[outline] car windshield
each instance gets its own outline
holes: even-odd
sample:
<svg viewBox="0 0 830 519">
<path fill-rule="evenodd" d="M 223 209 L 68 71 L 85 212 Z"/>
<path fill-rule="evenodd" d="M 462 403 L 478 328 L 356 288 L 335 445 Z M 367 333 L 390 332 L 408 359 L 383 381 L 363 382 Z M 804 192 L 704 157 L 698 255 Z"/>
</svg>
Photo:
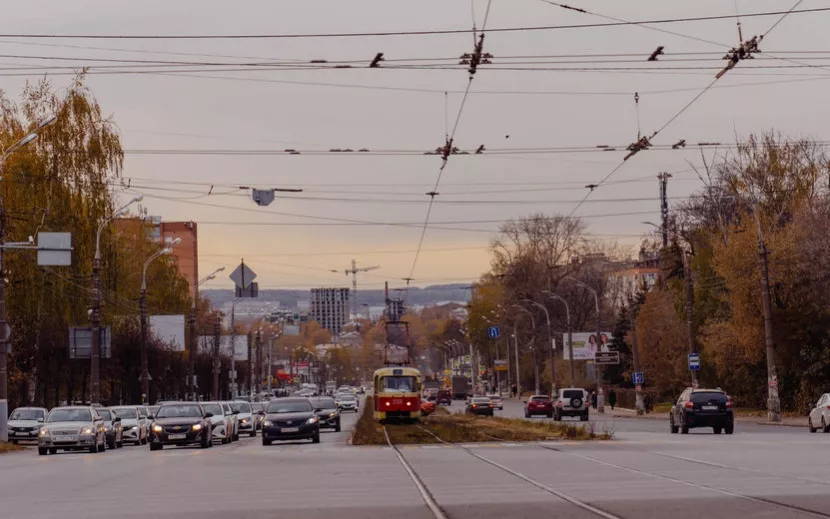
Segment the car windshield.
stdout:
<svg viewBox="0 0 830 519">
<path fill-rule="evenodd" d="M 114 408 L 110 410 L 115 414 L 115 416 L 119 417 L 123 419 L 136 419 L 137 415 L 137 412 L 135 408 Z"/>
<path fill-rule="evenodd" d="M 35 409 L 18 409 L 13 411 L 9 419 L 12 420 L 35 420 L 44 418 L 44 414 L 43 410 Z"/>
<path fill-rule="evenodd" d="M 341 402 L 342 401 L 356 401 L 356 397 L 353 395 L 349 394 L 345 394 L 340 397 Z"/>
<path fill-rule="evenodd" d="M 264 405 L 263 403 L 252 403 L 251 406 L 254 411 L 264 411 L 265 406 Z"/>
<path fill-rule="evenodd" d="M 46 422 L 65 422 L 76 421 L 87 422 L 91 421 L 91 412 L 87 409 L 81 409 L 59 408 L 51 411 Z"/>
<path fill-rule="evenodd" d="M 279 400 L 270 402 L 266 413 L 273 414 L 290 413 L 305 412 L 309 412 L 313 410 L 309 401 L 305 400 L 286 400 L 280 401 Z"/>
<path fill-rule="evenodd" d="M 563 393 L 563 398 L 582 398 L 584 395 L 582 391 L 580 390 L 564 390 Z"/>
<path fill-rule="evenodd" d="M 323 409 L 335 409 L 336 405 L 334 400 L 330 398 L 320 398 L 311 402 L 316 408 Z"/>
<path fill-rule="evenodd" d="M 384 390 L 389 391 L 412 392 L 414 385 L 414 377 L 408 376 L 388 376 L 383 378 L 383 384 Z"/>
<path fill-rule="evenodd" d="M 691 401 L 694 403 L 701 403 L 713 401 L 716 402 L 726 402 L 727 399 L 725 394 L 720 392 L 693 392 L 691 396 Z"/>
<path fill-rule="evenodd" d="M 202 411 L 198 405 L 190 404 L 185 404 L 181 405 L 167 405 L 161 406 L 155 418 L 198 418 L 202 417 Z"/>
<path fill-rule="evenodd" d="M 152 406 L 148 408 L 150 413 L 151 414 L 155 416 L 158 412 L 160 408 L 160 406 Z"/>
<path fill-rule="evenodd" d="M 102 419 L 106 421 L 110 421 L 112 420 L 112 416 L 111 412 L 107 409 L 97 409 L 98 413 L 101 417 Z"/>
<path fill-rule="evenodd" d="M 217 404 L 203 404 L 204 410 L 209 413 L 213 414 L 215 416 L 224 416 L 224 411 L 221 405 Z"/>
<path fill-rule="evenodd" d="M 232 402 L 230 405 L 233 410 L 242 413 L 252 413 L 251 405 L 245 402 Z"/>
<path fill-rule="evenodd" d="M 546 396 L 533 396 L 532 398 L 531 396 L 531 401 L 538 402 L 545 402 L 549 400 L 550 399 Z"/>
</svg>

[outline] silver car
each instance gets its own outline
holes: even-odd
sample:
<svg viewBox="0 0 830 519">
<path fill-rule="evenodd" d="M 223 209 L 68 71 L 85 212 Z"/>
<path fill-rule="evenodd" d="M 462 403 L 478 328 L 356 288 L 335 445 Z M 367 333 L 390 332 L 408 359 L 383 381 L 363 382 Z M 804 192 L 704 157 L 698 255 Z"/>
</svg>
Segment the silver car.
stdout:
<svg viewBox="0 0 830 519">
<path fill-rule="evenodd" d="M 256 418 L 250 403 L 242 401 L 235 401 L 230 403 L 233 410 L 238 412 L 237 418 L 238 422 L 238 433 L 246 433 L 251 437 L 255 437 L 257 428 Z"/>
<path fill-rule="evenodd" d="M 219 441 L 223 444 L 230 443 L 233 439 L 234 424 L 233 417 L 234 416 L 230 410 L 226 410 L 222 402 L 202 402 L 202 406 L 206 412 L 212 414 L 211 420 L 212 430 L 212 438 Z"/>
<path fill-rule="evenodd" d="M 240 439 L 239 428 L 239 423 L 238 416 L 239 412 L 232 407 L 231 402 L 222 402 L 223 409 L 226 413 L 230 413 L 232 420 L 232 428 L 231 441 L 237 441 Z"/>
<path fill-rule="evenodd" d="M 354 411 L 356 414 L 358 411 L 359 405 L 357 397 L 350 393 L 338 395 L 335 400 L 337 407 L 342 411 Z"/>
<path fill-rule="evenodd" d="M 110 408 L 114 415 L 121 418 L 122 430 L 122 441 L 125 443 L 132 443 L 138 445 L 143 445 L 147 443 L 148 437 L 148 429 L 146 424 L 146 420 L 142 420 L 139 411 L 138 406 L 116 406 Z"/>
<path fill-rule="evenodd" d="M 808 427 L 810 432 L 813 433 L 820 429 L 825 433 L 830 432 L 830 393 L 823 394 L 815 405 L 811 407 L 808 419 Z"/>
<path fill-rule="evenodd" d="M 95 408 L 88 406 L 69 406 L 52 409 L 38 434 L 38 455 L 54 454 L 59 450 L 81 450 L 88 449 L 91 454 L 106 451 L 106 430 L 104 421 Z"/>
<path fill-rule="evenodd" d="M 38 432 L 45 419 L 48 412 L 45 408 L 29 407 L 22 407 L 14 410 L 9 417 L 8 424 L 8 433 L 9 441 L 13 443 L 20 441 L 31 440 L 36 441 L 38 437 Z"/>
</svg>

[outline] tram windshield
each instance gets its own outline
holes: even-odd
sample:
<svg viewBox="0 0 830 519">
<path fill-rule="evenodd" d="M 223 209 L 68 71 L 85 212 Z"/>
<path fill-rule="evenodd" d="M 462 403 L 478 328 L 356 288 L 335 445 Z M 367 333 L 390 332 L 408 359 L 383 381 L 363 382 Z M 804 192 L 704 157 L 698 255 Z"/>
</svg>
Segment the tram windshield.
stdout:
<svg viewBox="0 0 830 519">
<path fill-rule="evenodd" d="M 415 377 L 409 376 L 388 376 L 383 378 L 383 391 L 402 392 L 415 392 Z"/>
</svg>

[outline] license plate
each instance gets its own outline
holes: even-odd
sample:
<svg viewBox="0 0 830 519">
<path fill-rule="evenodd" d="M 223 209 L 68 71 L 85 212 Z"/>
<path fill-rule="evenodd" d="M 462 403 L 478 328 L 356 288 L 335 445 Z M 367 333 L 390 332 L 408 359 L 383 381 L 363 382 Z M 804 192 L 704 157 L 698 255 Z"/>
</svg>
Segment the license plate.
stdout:
<svg viewBox="0 0 830 519">
<path fill-rule="evenodd" d="M 299 432 L 299 428 L 297 427 L 291 427 L 287 428 L 281 428 L 281 432 L 284 433 L 294 433 Z"/>
<path fill-rule="evenodd" d="M 707 411 L 716 411 L 718 410 L 718 406 L 712 405 L 704 405 L 703 407 L 702 405 L 702 410 Z"/>
<path fill-rule="evenodd" d="M 23 432 L 17 431 L 19 432 L 13 432 L 12 434 L 19 436 L 29 436 L 30 433 L 28 432 Z"/>
<path fill-rule="evenodd" d="M 60 441 L 58 442 L 67 441 L 76 441 L 76 436 L 68 435 L 61 435 L 55 437 L 55 441 Z"/>
<path fill-rule="evenodd" d="M 402 399 L 393 399 L 392 402 L 392 404 L 397 404 L 399 405 L 404 403 Z"/>
<path fill-rule="evenodd" d="M 175 440 L 184 439 L 186 438 L 186 434 L 171 434 L 167 437 L 171 440 Z"/>
</svg>

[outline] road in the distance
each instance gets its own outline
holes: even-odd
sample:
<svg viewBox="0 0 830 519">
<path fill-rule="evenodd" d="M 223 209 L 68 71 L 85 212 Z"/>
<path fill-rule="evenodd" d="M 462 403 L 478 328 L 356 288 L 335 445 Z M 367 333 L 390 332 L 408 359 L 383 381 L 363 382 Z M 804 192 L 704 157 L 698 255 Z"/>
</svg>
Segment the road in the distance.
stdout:
<svg viewBox="0 0 830 519">
<path fill-rule="evenodd" d="M 611 442 L 473 445 L 466 450 L 449 446 L 411 446 L 400 450 L 449 519 L 488 519 L 554 517 L 583 518 L 599 516 L 543 489 L 551 489 L 606 512 L 610 518 L 731 518 L 741 515 L 775 518 L 830 517 L 830 476 L 824 455 L 830 436 L 796 429 L 770 427 L 768 431 L 738 428 L 733 436 L 705 434 L 671 435 L 667 432 L 623 431 Z M 39 457 L 34 449 L 0 456 L 0 516 L 4 519 L 83 518 L 142 518 L 223 519 L 228 517 L 312 519 L 401 518 L 427 519 L 433 516 L 393 450 L 385 447 L 352 447 L 345 442 L 357 415 L 343 415 L 343 433 L 322 433 L 321 444 L 299 443 L 262 446 L 259 438 L 243 438 L 240 442 L 208 449 L 168 449 L 151 453 L 147 447 L 130 447 L 95 455 L 83 453 Z M 506 467 L 523 477 L 505 471 L 492 463 Z"/>
</svg>

